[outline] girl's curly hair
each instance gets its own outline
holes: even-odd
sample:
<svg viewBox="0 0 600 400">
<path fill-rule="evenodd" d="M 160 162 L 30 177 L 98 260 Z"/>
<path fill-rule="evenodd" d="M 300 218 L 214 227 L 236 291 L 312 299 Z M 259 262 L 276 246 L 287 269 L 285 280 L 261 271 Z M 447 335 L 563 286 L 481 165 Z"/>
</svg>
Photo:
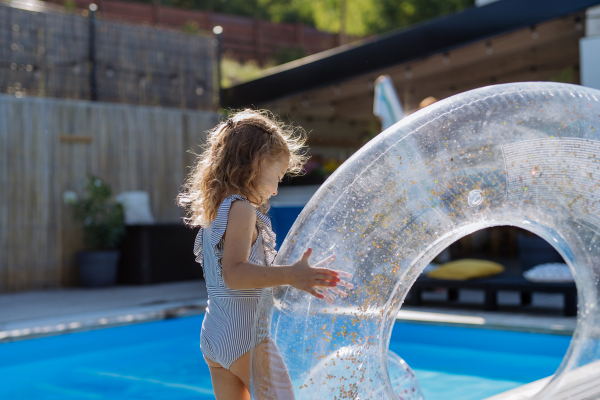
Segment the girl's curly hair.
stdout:
<svg viewBox="0 0 600 400">
<path fill-rule="evenodd" d="M 299 127 L 286 126 L 273 114 L 265 110 L 245 109 L 232 115 L 229 120 L 220 123 L 208 133 L 207 141 L 201 154 L 197 156 L 194 167 L 184 183 L 182 190 L 177 197 L 177 204 L 185 210 L 184 223 L 189 226 L 207 226 L 215 219 L 220 205 L 230 191 L 236 191 L 260 206 L 260 211 L 264 213 L 268 212 L 268 205 L 257 189 L 257 181 L 263 161 L 277 158 L 284 155 L 289 155 L 288 175 L 299 175 L 307 158 L 304 145 L 306 140 L 305 132 Z"/>
</svg>

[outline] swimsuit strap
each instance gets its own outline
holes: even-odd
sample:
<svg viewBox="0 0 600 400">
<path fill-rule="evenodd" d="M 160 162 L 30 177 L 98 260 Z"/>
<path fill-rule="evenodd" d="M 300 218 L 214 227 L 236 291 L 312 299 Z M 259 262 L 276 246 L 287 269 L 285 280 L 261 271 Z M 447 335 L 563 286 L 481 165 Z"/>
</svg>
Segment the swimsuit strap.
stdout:
<svg viewBox="0 0 600 400">
<path fill-rule="evenodd" d="M 211 233 L 210 242 L 211 248 L 215 251 L 225 232 L 227 226 L 228 216 L 232 203 L 237 200 L 249 202 L 244 196 L 235 194 L 228 197 L 221 203 L 215 219 L 211 224 Z M 257 219 L 256 225 L 262 235 L 262 240 L 265 256 L 266 265 L 272 265 L 277 253 L 275 249 L 276 242 L 274 232 L 273 232 L 270 218 L 262 214 L 255 208 Z M 194 254 L 198 263 L 202 264 L 202 245 L 204 228 L 200 228 L 195 240 L 194 249 Z"/>
</svg>

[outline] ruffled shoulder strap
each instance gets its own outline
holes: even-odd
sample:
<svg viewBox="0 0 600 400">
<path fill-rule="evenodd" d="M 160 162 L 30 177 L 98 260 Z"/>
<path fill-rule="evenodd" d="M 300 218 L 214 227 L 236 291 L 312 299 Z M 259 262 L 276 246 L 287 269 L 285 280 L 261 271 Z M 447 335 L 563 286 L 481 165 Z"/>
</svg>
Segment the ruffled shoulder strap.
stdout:
<svg viewBox="0 0 600 400">
<path fill-rule="evenodd" d="M 237 200 L 249 201 L 243 196 L 235 194 L 228 197 L 222 202 L 217 213 L 217 216 L 211 225 L 211 234 L 210 243 L 213 250 L 221 240 L 226 230 L 228 220 L 228 216 L 232 203 Z M 264 215 L 255 209 L 257 217 L 257 226 L 261 231 L 263 238 L 263 245 L 265 253 L 265 258 L 268 265 L 272 265 L 277 253 L 275 249 L 275 235 L 272 229 L 270 218 Z M 197 262 L 202 263 L 202 245 L 204 229 L 200 228 L 195 240 L 194 249 L 194 253 Z"/>
<path fill-rule="evenodd" d="M 247 201 L 247 199 L 240 195 L 233 195 L 226 198 L 219 207 L 216 218 L 211 224 L 211 234 L 210 243 L 212 248 L 214 249 L 223 237 L 227 226 L 228 216 L 232 203 L 237 200 L 242 200 Z M 194 248 L 194 254 L 196 257 L 196 262 L 202 264 L 202 253 L 203 235 L 205 229 L 201 227 L 196 237 Z"/>
<path fill-rule="evenodd" d="M 262 235 L 262 239 L 265 256 L 265 260 L 267 265 L 273 265 L 277 252 L 275 248 L 276 244 L 276 236 L 272 229 L 271 221 L 269 217 L 264 215 L 257 210 L 256 209 L 257 219 L 257 225 Z"/>
</svg>

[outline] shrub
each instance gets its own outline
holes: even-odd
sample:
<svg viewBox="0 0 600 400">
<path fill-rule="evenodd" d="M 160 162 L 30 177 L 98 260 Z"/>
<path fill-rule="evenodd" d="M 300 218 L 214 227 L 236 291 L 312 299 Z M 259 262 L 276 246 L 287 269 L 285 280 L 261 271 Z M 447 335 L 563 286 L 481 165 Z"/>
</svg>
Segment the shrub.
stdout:
<svg viewBox="0 0 600 400">
<path fill-rule="evenodd" d="M 88 175 L 84 183 L 83 192 L 81 198 L 75 192 L 69 191 L 65 192 L 63 196 L 64 201 L 72 207 L 74 212 L 74 218 L 83 223 L 84 235 L 84 245 L 90 250 L 109 250 L 116 249 L 125 233 L 125 222 L 123 206 L 115 201 L 112 197 L 112 192 L 110 186 L 105 183 L 100 179 L 93 175 Z"/>
</svg>

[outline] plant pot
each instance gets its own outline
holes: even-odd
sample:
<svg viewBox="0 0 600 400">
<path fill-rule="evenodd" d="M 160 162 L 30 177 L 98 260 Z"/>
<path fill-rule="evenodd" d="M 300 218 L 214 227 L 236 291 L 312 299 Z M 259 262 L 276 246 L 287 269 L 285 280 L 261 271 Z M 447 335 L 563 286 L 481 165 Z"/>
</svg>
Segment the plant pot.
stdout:
<svg viewBox="0 0 600 400">
<path fill-rule="evenodd" d="M 78 268 L 80 285 L 84 287 L 105 287 L 114 285 L 116 280 L 118 262 L 120 254 L 118 250 L 112 250 L 110 251 L 79 251 L 76 255 L 76 263 Z"/>
</svg>

